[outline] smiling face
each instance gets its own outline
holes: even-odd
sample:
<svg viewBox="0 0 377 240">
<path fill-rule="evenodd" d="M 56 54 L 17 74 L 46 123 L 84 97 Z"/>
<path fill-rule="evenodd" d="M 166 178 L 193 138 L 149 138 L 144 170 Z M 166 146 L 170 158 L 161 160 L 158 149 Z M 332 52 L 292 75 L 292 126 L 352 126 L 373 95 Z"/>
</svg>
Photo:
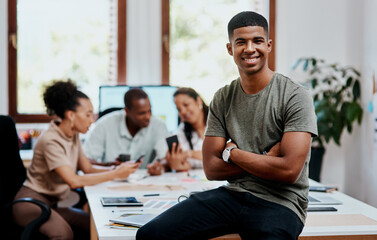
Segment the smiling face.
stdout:
<svg viewBox="0 0 377 240">
<path fill-rule="evenodd" d="M 196 122 L 201 121 L 201 117 L 203 113 L 202 106 L 203 104 L 199 96 L 195 99 L 191 97 L 186 94 L 179 94 L 174 97 L 174 101 L 176 105 L 178 112 L 181 121 L 190 123 L 191 125 L 195 125 Z"/>
<path fill-rule="evenodd" d="M 92 104 L 90 100 L 85 98 L 79 98 L 78 101 L 79 104 L 73 112 L 73 125 L 75 130 L 81 133 L 86 133 L 89 129 L 90 125 L 94 122 L 93 113 L 93 108 Z"/>
<path fill-rule="evenodd" d="M 244 75 L 249 76 L 255 74 L 259 72 L 263 69 L 268 67 L 267 64 L 268 54 L 271 50 L 272 41 L 267 39 L 267 35 L 263 27 L 257 26 L 247 26 L 234 29 L 233 34 L 227 46 L 228 53 L 233 57 L 234 61 L 238 67 L 239 72 L 241 76 Z"/>
<path fill-rule="evenodd" d="M 128 119 L 133 123 L 131 124 L 140 128 L 144 128 L 148 126 L 149 125 L 152 113 L 151 112 L 151 106 L 150 102 L 148 98 L 143 98 L 139 99 L 133 99 L 132 102 L 132 108 L 130 109 L 126 108 L 127 119 Z"/>
</svg>

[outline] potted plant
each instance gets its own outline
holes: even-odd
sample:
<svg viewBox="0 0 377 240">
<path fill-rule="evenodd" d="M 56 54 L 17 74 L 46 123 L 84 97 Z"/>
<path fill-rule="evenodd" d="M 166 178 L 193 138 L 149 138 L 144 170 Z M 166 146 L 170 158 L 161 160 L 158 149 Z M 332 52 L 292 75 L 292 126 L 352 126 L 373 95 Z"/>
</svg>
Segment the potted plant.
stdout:
<svg viewBox="0 0 377 240">
<path fill-rule="evenodd" d="M 301 69 L 304 78 L 302 84 L 309 88 L 313 96 L 315 111 L 317 117 L 318 137 L 313 138 L 311 159 L 309 167 L 309 177 L 319 182 L 319 175 L 322 162 L 322 158 L 325 151 L 325 144 L 332 140 L 340 147 L 341 136 L 345 127 L 350 134 L 353 128 L 353 124 L 356 120 L 360 125 L 362 118 L 363 110 L 360 104 L 360 72 L 351 66 L 343 67 L 337 64 L 327 64 L 324 60 L 311 57 L 312 58 L 299 58 L 292 67 L 292 70 L 297 71 Z"/>
</svg>

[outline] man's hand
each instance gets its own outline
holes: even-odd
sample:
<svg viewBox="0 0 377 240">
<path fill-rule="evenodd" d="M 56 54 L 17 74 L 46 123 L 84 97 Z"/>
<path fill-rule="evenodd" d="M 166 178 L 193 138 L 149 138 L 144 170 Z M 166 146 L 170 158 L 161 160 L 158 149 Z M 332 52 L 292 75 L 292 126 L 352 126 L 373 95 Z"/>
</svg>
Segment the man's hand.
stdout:
<svg viewBox="0 0 377 240">
<path fill-rule="evenodd" d="M 147 172 L 152 176 L 161 175 L 162 173 L 162 164 L 158 160 L 153 163 L 147 165 Z"/>
<path fill-rule="evenodd" d="M 267 154 L 269 156 L 273 156 L 277 157 L 282 156 L 281 153 L 281 142 L 276 143 L 272 148 L 271 148 Z"/>
</svg>

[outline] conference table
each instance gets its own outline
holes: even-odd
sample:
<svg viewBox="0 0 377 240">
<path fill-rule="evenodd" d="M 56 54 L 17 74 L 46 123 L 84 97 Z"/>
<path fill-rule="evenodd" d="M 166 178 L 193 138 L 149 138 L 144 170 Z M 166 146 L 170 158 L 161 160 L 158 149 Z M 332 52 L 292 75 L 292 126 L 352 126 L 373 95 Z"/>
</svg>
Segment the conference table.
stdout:
<svg viewBox="0 0 377 240">
<path fill-rule="evenodd" d="M 224 181 L 208 181 L 205 177 L 203 170 L 191 170 L 187 172 L 173 173 L 165 173 L 159 176 L 149 176 L 145 170 L 139 170 L 127 179 L 119 179 L 92 186 L 86 186 L 85 190 L 91 213 L 91 239 L 108 240 L 120 240 L 135 239 L 137 228 L 120 226 L 110 223 L 109 219 L 115 219 L 130 214 L 160 213 L 178 202 L 183 200 L 191 194 L 199 191 L 203 191 L 215 188 L 227 183 Z M 308 212 L 307 218 L 304 229 L 299 238 L 301 240 L 328 240 L 332 239 L 339 240 L 368 240 L 377 239 L 377 209 L 342 193 L 337 191 L 329 193 L 318 193 L 329 195 L 333 198 L 341 201 L 342 204 L 333 206 L 338 210 L 334 212 Z M 100 201 L 101 197 L 126 197 L 132 196 L 144 203 L 144 207 L 103 207 Z M 232 240 L 240 239 L 239 234 L 230 234 L 215 238 L 217 240 Z M 310 185 L 320 185 L 311 180 Z"/>
</svg>

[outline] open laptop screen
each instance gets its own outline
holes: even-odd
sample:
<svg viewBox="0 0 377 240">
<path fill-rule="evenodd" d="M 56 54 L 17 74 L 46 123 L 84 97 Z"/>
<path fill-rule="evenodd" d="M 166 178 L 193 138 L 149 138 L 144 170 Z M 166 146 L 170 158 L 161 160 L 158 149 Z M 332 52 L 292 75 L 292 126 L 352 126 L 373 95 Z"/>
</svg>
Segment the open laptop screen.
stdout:
<svg viewBox="0 0 377 240">
<path fill-rule="evenodd" d="M 177 129 L 178 125 L 178 113 L 173 99 L 173 95 L 177 88 L 177 87 L 165 85 L 138 86 L 118 85 L 104 85 L 99 87 L 99 114 L 100 114 L 107 109 L 112 108 L 124 108 L 124 95 L 130 88 L 139 87 L 143 89 L 148 95 L 152 106 L 152 114 L 157 117 L 164 121 L 166 125 L 169 132 L 172 132 Z"/>
</svg>

